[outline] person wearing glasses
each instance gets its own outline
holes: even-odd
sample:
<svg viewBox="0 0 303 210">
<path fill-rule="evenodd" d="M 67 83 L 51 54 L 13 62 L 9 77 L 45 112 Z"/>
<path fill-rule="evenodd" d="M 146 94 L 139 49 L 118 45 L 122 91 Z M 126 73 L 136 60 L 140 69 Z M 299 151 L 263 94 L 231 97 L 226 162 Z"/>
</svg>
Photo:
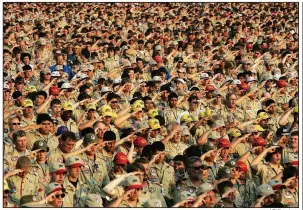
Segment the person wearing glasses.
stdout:
<svg viewBox="0 0 303 210">
<path fill-rule="evenodd" d="M 64 207 L 64 199 L 66 195 L 65 192 L 66 192 L 65 188 L 62 187 L 62 185 L 56 182 L 51 182 L 46 186 L 45 191 L 46 197 L 50 195 L 51 194 L 55 193 L 49 201 L 46 202 L 50 205 L 46 207 L 53 207 L 57 208 Z"/>
<path fill-rule="evenodd" d="M 36 117 L 33 110 L 34 105 L 32 100 L 28 99 L 24 99 L 26 100 L 23 100 L 22 105 L 24 109 L 23 108 L 23 113 L 21 117 L 21 127 L 23 127 L 31 125 L 35 125 L 36 123 Z"/>
</svg>

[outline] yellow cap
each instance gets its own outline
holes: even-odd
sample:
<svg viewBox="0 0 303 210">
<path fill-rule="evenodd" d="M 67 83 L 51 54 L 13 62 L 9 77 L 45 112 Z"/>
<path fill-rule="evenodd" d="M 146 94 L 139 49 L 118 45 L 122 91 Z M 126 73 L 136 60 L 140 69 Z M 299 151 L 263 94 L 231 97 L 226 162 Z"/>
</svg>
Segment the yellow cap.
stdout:
<svg viewBox="0 0 303 210">
<path fill-rule="evenodd" d="M 26 89 L 26 91 L 31 92 L 37 92 L 37 90 L 35 86 L 29 85 Z"/>
<path fill-rule="evenodd" d="M 23 100 L 22 105 L 24 108 L 31 107 L 33 107 L 33 103 L 32 100 L 28 99 L 24 99 L 26 100 Z"/>
<path fill-rule="evenodd" d="M 207 107 L 205 111 L 199 113 L 198 117 L 200 118 L 211 117 L 213 113 L 213 111 Z"/>
<path fill-rule="evenodd" d="M 104 116 L 108 116 L 112 117 L 113 115 L 112 108 L 108 105 L 103 105 L 101 108 L 101 115 Z"/>
<path fill-rule="evenodd" d="M 132 108 L 133 112 L 140 111 L 142 111 L 143 107 L 138 103 L 134 103 L 132 106 Z"/>
<path fill-rule="evenodd" d="M 148 117 L 153 118 L 157 116 L 158 114 L 159 116 L 158 110 L 154 109 L 150 109 L 152 110 L 149 110 L 148 115 Z"/>
<path fill-rule="evenodd" d="M 95 104 L 93 104 L 89 103 L 91 104 L 86 104 L 86 110 L 91 110 L 92 109 L 96 111 L 96 107 Z"/>
<path fill-rule="evenodd" d="M 142 108 L 143 110 L 144 106 L 144 102 L 141 100 L 137 100 L 132 104 L 135 105 L 140 105 Z"/>
<path fill-rule="evenodd" d="M 294 107 L 294 111 L 293 109 L 294 113 L 298 113 L 299 109 L 298 111 L 298 106 Z"/>
<path fill-rule="evenodd" d="M 160 124 L 158 120 L 154 118 L 153 118 L 149 120 L 148 119 L 148 124 L 152 131 L 153 130 L 160 129 L 161 128 Z"/>
<path fill-rule="evenodd" d="M 73 111 L 73 106 L 71 102 L 64 102 L 62 106 L 62 108 L 66 111 Z"/>
<path fill-rule="evenodd" d="M 10 188 L 9 188 L 7 180 L 4 180 L 4 187 L 3 185 L 4 190 L 10 190 Z"/>
<path fill-rule="evenodd" d="M 180 120 L 180 122 L 187 122 L 185 123 L 192 122 L 193 121 L 192 117 L 188 114 L 183 114 Z"/>
<path fill-rule="evenodd" d="M 265 112 L 260 112 L 257 117 L 259 118 L 257 119 L 268 119 L 271 117 Z"/>
<path fill-rule="evenodd" d="M 256 130 L 260 132 L 264 132 L 266 130 L 264 129 L 259 125 L 255 125 Z"/>
<path fill-rule="evenodd" d="M 228 134 L 229 134 L 234 137 L 238 137 L 242 135 L 240 130 L 235 128 L 233 128 L 229 130 Z"/>
</svg>

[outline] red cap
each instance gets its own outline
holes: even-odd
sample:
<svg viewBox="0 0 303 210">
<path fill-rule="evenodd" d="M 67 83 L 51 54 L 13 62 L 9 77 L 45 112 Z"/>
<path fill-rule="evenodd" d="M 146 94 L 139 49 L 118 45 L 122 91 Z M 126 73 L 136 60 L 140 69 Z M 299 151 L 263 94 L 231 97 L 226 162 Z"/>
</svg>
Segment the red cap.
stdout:
<svg viewBox="0 0 303 210">
<path fill-rule="evenodd" d="M 253 49 L 253 45 L 249 43 L 250 44 L 246 44 L 246 48 L 249 49 Z"/>
<path fill-rule="evenodd" d="M 293 166 L 298 166 L 298 160 L 294 160 L 295 161 L 288 162 Z"/>
<path fill-rule="evenodd" d="M 59 95 L 60 93 L 60 89 L 58 87 L 54 86 L 52 86 L 51 88 L 50 86 L 49 93 L 51 95 Z"/>
<path fill-rule="evenodd" d="M 267 144 L 267 142 L 264 138 L 260 137 L 255 137 L 254 140 L 253 146 L 266 146 Z"/>
<path fill-rule="evenodd" d="M 162 58 L 158 55 L 154 57 L 154 60 L 158 63 L 162 63 L 163 62 Z"/>
<path fill-rule="evenodd" d="M 168 41 L 169 39 L 166 37 L 163 38 L 164 41 Z"/>
<path fill-rule="evenodd" d="M 237 161 L 237 166 L 240 173 L 242 171 L 246 173 L 248 171 L 247 164 L 246 166 L 245 162 L 241 161 Z"/>
<path fill-rule="evenodd" d="M 194 39 L 194 36 L 193 35 L 189 35 L 189 39 L 192 40 Z"/>
<path fill-rule="evenodd" d="M 221 34 L 225 37 L 229 36 L 228 35 L 228 33 L 226 32 L 224 32 Z"/>
<path fill-rule="evenodd" d="M 60 174 L 64 173 L 68 171 L 67 169 L 60 169 L 58 170 L 53 172 L 53 173 Z"/>
<path fill-rule="evenodd" d="M 114 160 L 115 162 L 119 164 L 123 164 L 126 165 L 127 163 L 127 157 L 124 153 L 120 152 L 118 152 L 115 157 Z"/>
<path fill-rule="evenodd" d="M 75 168 L 82 166 L 84 165 L 81 163 L 76 163 L 71 165 L 70 166 L 70 167 Z"/>
<path fill-rule="evenodd" d="M 128 188 L 126 189 L 130 190 L 135 189 L 139 189 L 143 188 L 141 184 L 136 184 L 128 186 Z"/>
<path fill-rule="evenodd" d="M 207 85 L 206 87 L 206 91 L 213 91 L 217 89 L 212 85 Z"/>
<path fill-rule="evenodd" d="M 141 38 L 144 38 L 144 34 L 140 34 L 139 37 L 139 38 L 143 39 Z"/>
<path fill-rule="evenodd" d="M 287 82 L 283 80 L 279 80 L 277 83 L 277 86 L 280 88 L 286 87 L 288 84 Z"/>
<path fill-rule="evenodd" d="M 249 86 L 248 85 L 247 83 L 242 83 L 239 85 L 237 86 L 239 87 L 243 90 L 247 90 Z"/>
<path fill-rule="evenodd" d="M 145 147 L 148 143 L 146 139 L 142 137 L 138 136 L 140 137 L 136 137 L 138 138 L 134 141 L 134 145 L 140 147 Z"/>
<path fill-rule="evenodd" d="M 228 139 L 221 138 L 219 141 L 219 147 L 222 148 L 226 148 L 230 147 L 230 143 Z"/>
<path fill-rule="evenodd" d="M 273 186 L 272 185 L 273 190 L 277 190 L 283 187 L 284 189 L 285 187 L 286 186 L 282 184 L 278 184 Z"/>
</svg>

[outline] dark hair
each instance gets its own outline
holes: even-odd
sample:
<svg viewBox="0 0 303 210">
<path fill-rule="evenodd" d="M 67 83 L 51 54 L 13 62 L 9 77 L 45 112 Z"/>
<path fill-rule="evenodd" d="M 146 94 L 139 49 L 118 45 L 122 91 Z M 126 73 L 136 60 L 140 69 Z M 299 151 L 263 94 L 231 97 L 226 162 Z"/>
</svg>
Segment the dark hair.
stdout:
<svg viewBox="0 0 303 210">
<path fill-rule="evenodd" d="M 292 166 L 289 166 L 285 168 L 284 167 L 282 180 L 283 184 L 288 178 L 294 177 L 292 176 L 297 176 L 299 173 L 298 169 L 296 167 Z"/>
<path fill-rule="evenodd" d="M 293 131 L 292 133 L 291 131 L 291 136 L 299 136 L 299 131 Z"/>
<path fill-rule="evenodd" d="M 178 96 L 175 92 L 171 92 L 168 96 L 168 100 L 171 100 L 173 98 L 177 98 L 178 100 Z"/>
<path fill-rule="evenodd" d="M 31 161 L 29 157 L 25 156 L 22 156 L 18 158 L 16 165 L 16 169 L 22 169 L 26 166 L 30 166 L 31 165 Z"/>
<path fill-rule="evenodd" d="M 135 161 L 136 163 L 143 164 L 148 164 L 149 162 L 149 160 L 145 157 L 139 157 L 141 158 L 137 158 Z"/>
<path fill-rule="evenodd" d="M 110 92 L 107 96 L 106 100 L 107 98 L 107 102 L 108 102 L 115 98 L 118 99 L 121 97 L 117 94 L 112 92 Z"/>
<path fill-rule="evenodd" d="M 29 57 L 30 61 L 31 59 L 31 55 L 28 53 L 22 53 L 21 56 L 20 60 L 23 62 L 24 62 L 24 58 L 27 57 Z"/>
<path fill-rule="evenodd" d="M 62 134 L 61 139 L 63 142 L 67 141 L 68 140 L 73 141 L 77 141 L 75 133 L 74 133 L 70 131 L 66 131 L 66 132 Z"/>
<path fill-rule="evenodd" d="M 87 127 L 82 130 L 81 131 L 81 136 L 83 136 L 83 138 L 86 134 L 91 133 L 95 134 L 95 132 L 93 128 L 91 127 Z"/>
<path fill-rule="evenodd" d="M 165 120 L 163 116 L 159 115 L 157 115 L 156 117 L 155 115 L 155 120 L 156 118 L 159 122 L 160 126 L 165 126 Z"/>
<path fill-rule="evenodd" d="M 36 92 L 35 97 L 39 96 L 40 95 L 44 96 L 45 100 L 47 97 L 47 93 L 46 92 L 41 90 L 41 91 Z"/>
<path fill-rule="evenodd" d="M 36 123 L 38 124 L 42 124 L 42 122 L 47 121 L 53 122 L 52 118 L 47 114 L 45 113 L 41 113 L 43 114 L 39 114 L 36 119 Z"/>
<path fill-rule="evenodd" d="M 223 195 L 225 192 L 227 187 L 228 188 L 233 188 L 233 183 L 230 181 L 224 181 L 220 183 L 217 185 L 217 190 L 218 190 L 220 195 Z"/>
<path fill-rule="evenodd" d="M 194 156 L 201 157 L 202 153 L 200 147 L 197 145 L 191 145 L 191 146 L 184 150 L 183 154 L 185 158 L 188 158 Z"/>
<path fill-rule="evenodd" d="M 17 130 L 19 131 L 15 131 L 13 134 L 13 141 L 14 143 L 19 139 L 17 138 L 22 137 L 26 136 L 26 135 L 25 131 L 21 130 Z"/>
<path fill-rule="evenodd" d="M 143 148 L 142 152 L 141 157 L 144 157 L 148 159 L 148 160 L 152 160 L 151 159 L 155 152 L 153 146 L 151 145 L 147 145 Z"/>
<path fill-rule="evenodd" d="M 266 107 L 270 106 L 272 104 L 276 102 L 272 99 L 270 99 L 266 101 L 265 104 Z"/>
<path fill-rule="evenodd" d="M 60 105 L 61 103 L 62 102 L 58 99 L 53 99 L 50 104 L 50 108 L 51 107 L 54 105 Z"/>
<path fill-rule="evenodd" d="M 157 141 L 152 144 L 152 148 L 154 149 L 154 153 L 156 153 L 156 151 L 164 151 L 165 150 L 165 146 L 161 141 Z"/>
<path fill-rule="evenodd" d="M 136 162 L 133 163 L 128 165 L 127 165 L 126 169 L 127 173 L 135 172 L 140 170 L 142 172 L 146 171 L 145 170 L 145 168 L 140 164 Z"/>
</svg>

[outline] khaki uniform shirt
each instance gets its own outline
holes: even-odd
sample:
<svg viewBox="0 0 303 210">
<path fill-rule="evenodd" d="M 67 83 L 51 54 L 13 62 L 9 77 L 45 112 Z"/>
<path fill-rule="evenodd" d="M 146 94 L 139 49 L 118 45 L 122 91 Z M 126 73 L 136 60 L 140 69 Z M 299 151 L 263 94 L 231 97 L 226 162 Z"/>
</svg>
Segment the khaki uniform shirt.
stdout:
<svg viewBox="0 0 303 210">
<path fill-rule="evenodd" d="M 157 182 L 162 185 L 164 193 L 163 191 L 163 194 L 164 196 L 171 199 L 172 198 L 171 195 L 173 185 L 175 184 L 174 171 L 173 167 L 169 166 L 166 162 L 163 162 L 162 166 L 158 165 L 154 163 L 150 168 L 150 173 L 151 175 L 156 177 L 157 178 Z"/>
<path fill-rule="evenodd" d="M 59 123 L 58 127 L 62 126 L 66 126 L 67 127 L 69 131 L 74 132 L 75 134 L 79 133 L 79 130 L 77 125 L 75 121 L 70 118 L 65 125 L 64 121 L 60 118 L 58 118 Z"/>
<path fill-rule="evenodd" d="M 48 153 L 47 157 L 47 161 L 49 165 L 56 163 L 54 162 L 58 162 L 62 163 L 64 162 L 64 158 L 62 157 L 66 154 L 62 152 L 58 146 L 57 148 L 52 151 Z"/>
<path fill-rule="evenodd" d="M 173 192 L 173 198 L 175 202 L 176 203 L 181 201 L 181 194 L 183 191 L 187 191 L 194 195 L 196 195 L 196 192 L 198 187 L 194 186 L 195 185 L 191 182 L 190 178 L 187 178 L 184 182 L 179 184 L 180 185 L 174 185 Z"/>
<path fill-rule="evenodd" d="M 36 131 L 29 133 L 27 133 L 27 149 L 31 150 L 32 149 L 35 142 L 39 140 L 44 140 L 47 144 L 50 150 L 51 151 L 55 149 L 59 144 L 59 142 L 57 138 L 53 133 L 49 133 L 48 135 L 43 135 L 38 131 L 36 129 Z"/>
<path fill-rule="evenodd" d="M 256 199 L 256 187 L 255 183 L 251 180 L 247 178 L 246 178 L 244 182 L 237 180 L 236 184 L 234 186 L 239 192 L 242 199 L 243 205 L 243 207 L 251 207 L 252 203 L 253 205 Z"/>
<path fill-rule="evenodd" d="M 188 148 L 188 146 L 182 142 L 174 143 L 173 144 L 170 140 L 165 146 L 166 150 L 168 150 L 168 153 L 166 155 L 169 159 L 173 159 L 176 155 L 182 155 L 184 151 L 184 150 Z"/>
<path fill-rule="evenodd" d="M 163 116 L 165 120 L 166 125 L 167 124 L 171 122 L 176 122 L 178 118 L 178 117 L 183 111 L 182 109 L 178 108 L 172 108 L 168 107 L 170 108 L 165 108 L 163 111 Z"/>
<path fill-rule="evenodd" d="M 20 123 L 22 124 L 19 126 L 24 127 L 31 125 L 36 125 L 36 118 L 34 115 L 33 118 L 30 120 L 28 120 L 23 117 L 25 116 L 22 116 L 21 119 Z"/>
<path fill-rule="evenodd" d="M 255 169 L 256 169 L 256 173 L 255 174 L 260 176 L 262 180 L 261 184 L 265 184 L 275 176 L 284 170 L 283 169 L 283 168 L 280 164 L 279 166 L 277 170 L 276 170 L 273 168 L 272 168 L 270 163 L 265 163 L 267 164 L 261 164 L 257 165 Z"/>
<path fill-rule="evenodd" d="M 238 120 L 239 122 L 243 122 L 246 121 L 246 114 L 243 110 L 238 107 L 236 107 L 236 109 L 232 112 L 226 107 L 222 110 L 221 111 L 221 115 L 222 113 L 225 123 L 229 117 L 230 118 Z"/>
<path fill-rule="evenodd" d="M 271 131 L 276 132 L 279 127 L 280 127 L 279 123 L 280 117 L 278 114 L 273 114 L 272 116 L 270 113 L 271 118 L 269 118 L 267 125 L 268 123 L 268 129 Z"/>
<path fill-rule="evenodd" d="M 82 198 L 86 196 L 90 193 L 90 191 L 89 187 L 78 179 L 77 185 L 76 189 L 74 186 L 68 179 L 67 175 L 64 180 L 63 186 L 66 190 L 66 195 L 64 199 L 63 206 L 64 207 L 77 207 L 82 206 L 81 203 Z"/>
<path fill-rule="evenodd" d="M 243 109 L 248 116 L 247 118 L 253 120 L 251 119 L 255 119 L 257 116 L 257 111 L 261 109 L 262 109 L 262 105 L 261 104 L 258 100 L 259 99 L 253 100 L 252 100 L 248 98 L 249 99 L 244 100 L 241 104 L 242 111 Z"/>
<path fill-rule="evenodd" d="M 295 190 L 295 192 L 292 192 L 287 189 L 283 189 L 282 194 L 282 201 L 281 203 L 285 205 L 291 205 L 289 204 L 299 203 L 299 196 L 298 189 Z"/>
<path fill-rule="evenodd" d="M 29 150 L 24 151 L 26 152 L 18 152 L 13 146 L 13 150 L 12 151 L 7 153 L 4 157 L 4 171 L 10 171 L 15 169 L 17 161 L 21 156 L 26 156 L 30 155 L 31 151 Z"/>
</svg>

